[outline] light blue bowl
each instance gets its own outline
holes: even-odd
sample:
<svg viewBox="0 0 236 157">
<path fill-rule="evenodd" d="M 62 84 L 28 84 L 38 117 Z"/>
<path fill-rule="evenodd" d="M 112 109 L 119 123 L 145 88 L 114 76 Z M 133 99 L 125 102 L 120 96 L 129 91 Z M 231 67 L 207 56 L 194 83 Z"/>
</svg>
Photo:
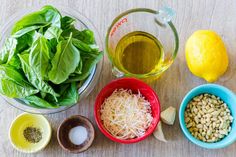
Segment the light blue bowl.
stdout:
<svg viewBox="0 0 236 157">
<path fill-rule="evenodd" d="M 180 106 L 179 113 L 179 118 L 180 126 L 183 132 L 187 139 L 191 141 L 193 143 L 201 147 L 211 149 L 216 149 L 225 147 L 231 144 L 236 140 L 236 97 L 234 93 L 230 90 L 222 86 L 214 84 L 204 84 L 206 85 L 201 85 L 195 88 L 188 92 L 186 96 L 184 98 Z M 208 143 L 201 141 L 197 139 L 193 136 L 191 135 L 186 126 L 184 119 L 184 112 L 187 105 L 189 101 L 193 98 L 198 95 L 202 94 L 206 93 L 215 95 L 221 98 L 228 106 L 234 119 L 232 125 L 232 129 L 230 133 L 224 138 L 221 141 L 213 143 Z"/>
</svg>

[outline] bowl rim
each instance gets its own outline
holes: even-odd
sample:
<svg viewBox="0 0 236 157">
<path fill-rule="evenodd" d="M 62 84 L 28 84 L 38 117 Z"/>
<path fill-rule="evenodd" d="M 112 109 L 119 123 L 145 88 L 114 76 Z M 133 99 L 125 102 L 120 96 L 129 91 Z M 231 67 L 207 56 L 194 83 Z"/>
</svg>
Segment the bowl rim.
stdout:
<svg viewBox="0 0 236 157">
<path fill-rule="evenodd" d="M 57 133 L 56 134 L 57 140 L 61 148 L 66 151 L 73 153 L 80 153 L 85 151 L 89 149 L 92 145 L 95 138 L 95 129 L 92 123 L 87 117 L 80 115 L 73 115 L 67 118 L 62 121 L 57 129 Z M 60 134 L 62 130 L 61 130 L 63 125 L 67 124 L 66 123 L 71 121 L 72 119 L 81 120 L 81 119 L 85 120 L 87 124 L 86 124 L 92 131 L 91 137 L 89 141 L 88 145 L 86 145 L 83 147 L 82 148 L 74 150 L 71 150 L 65 147 L 65 146 L 61 141 Z M 83 150 L 81 151 L 80 149 L 81 149 Z"/>
<path fill-rule="evenodd" d="M 49 122 L 45 116 L 37 114 L 33 114 L 25 112 L 22 113 L 15 117 L 15 118 L 11 123 L 10 128 L 9 126 L 8 136 L 10 140 L 11 145 L 17 150 L 21 152 L 29 154 L 32 153 L 36 153 L 44 149 L 49 143 L 51 139 L 52 135 L 52 128 Z M 34 150 L 32 150 L 22 149 L 16 146 L 12 140 L 12 138 L 11 134 L 13 125 L 15 124 L 20 117 L 25 116 L 25 115 L 38 116 L 44 121 L 46 125 L 49 130 L 48 136 L 46 136 L 44 145 L 42 145 L 36 149 Z"/>
<path fill-rule="evenodd" d="M 94 117 L 97 125 L 99 129 L 106 137 L 115 142 L 121 143 L 124 144 L 130 144 L 139 142 L 145 139 L 153 133 L 158 124 L 160 120 L 160 116 L 161 108 L 159 99 L 155 91 L 148 85 L 142 81 L 135 78 L 127 77 L 123 77 L 125 78 L 120 78 L 113 80 L 107 84 L 107 85 L 102 88 L 96 98 L 94 108 Z M 151 128 L 149 132 L 144 134 L 143 136 L 137 138 L 125 140 L 120 139 L 116 138 L 109 133 L 103 126 L 103 125 L 100 121 L 98 117 L 98 113 L 97 111 L 100 107 L 99 108 L 100 104 L 99 105 L 98 100 L 103 94 L 106 89 L 113 84 L 114 84 L 119 81 L 128 81 L 126 80 L 131 80 L 137 82 L 138 82 L 145 86 L 145 88 L 150 89 L 151 92 L 154 96 L 156 100 L 156 104 L 158 108 L 156 118 L 157 119 L 151 122 L 155 124 L 151 127 Z"/>
<path fill-rule="evenodd" d="M 24 112 L 26 112 L 36 114 L 52 114 L 61 112 L 66 110 L 76 105 L 77 104 L 91 93 L 98 81 L 100 77 L 101 71 L 103 67 L 104 58 L 104 54 L 102 58 L 97 64 L 96 64 L 88 77 L 84 82 L 85 86 L 83 85 L 79 88 L 78 89 L 80 97 L 80 100 L 76 103 L 69 106 L 62 106 L 58 108 L 52 109 L 42 108 L 38 108 L 34 107 L 24 104 L 18 100 L 13 99 L 0 94 L 0 95 L 7 103 L 16 108 Z M 22 18 L 24 16 L 34 11 L 36 11 L 42 8 L 43 6 L 50 5 L 54 7 L 59 10 L 62 14 L 62 15 L 65 14 L 70 16 L 76 19 L 76 20 L 87 28 L 93 31 L 96 42 L 99 46 L 100 51 L 104 51 L 104 47 L 100 34 L 95 26 L 91 20 L 82 13 L 74 8 L 70 8 L 67 6 L 60 5 L 54 4 L 43 4 L 41 5 L 37 5 L 30 8 L 22 9 L 16 12 L 6 19 L 6 21 L 2 26 L 0 29 L 0 33 L 3 35 L 6 33 L 9 28 L 9 24 L 11 27 L 14 23 L 14 20 L 18 20 Z M 6 38 L 7 37 L 1 37 L 0 40 L 0 45 L 3 44 L 3 43 Z"/>
<path fill-rule="evenodd" d="M 200 94 L 194 92 L 201 91 L 200 93 L 210 93 L 208 92 L 207 92 L 209 88 L 213 88 L 213 89 L 221 91 L 233 98 L 236 103 L 236 97 L 234 93 L 232 91 L 225 87 L 217 84 L 209 83 L 210 84 L 205 84 L 197 86 L 192 89 L 186 94 L 181 103 L 179 110 L 179 122 L 182 132 L 188 140 L 197 145 L 203 148 L 212 149 L 216 149 L 223 148 L 228 146 L 236 141 L 236 135 L 235 135 L 229 140 L 225 141 L 221 140 L 217 142 L 211 143 L 204 142 L 200 140 L 199 140 L 193 136 L 191 134 L 188 130 L 185 123 L 184 119 L 184 115 L 185 109 L 189 101 L 187 100 L 191 100 L 194 97 Z M 221 98 L 220 95 L 219 97 Z M 232 113 L 232 110 L 231 111 Z"/>
</svg>

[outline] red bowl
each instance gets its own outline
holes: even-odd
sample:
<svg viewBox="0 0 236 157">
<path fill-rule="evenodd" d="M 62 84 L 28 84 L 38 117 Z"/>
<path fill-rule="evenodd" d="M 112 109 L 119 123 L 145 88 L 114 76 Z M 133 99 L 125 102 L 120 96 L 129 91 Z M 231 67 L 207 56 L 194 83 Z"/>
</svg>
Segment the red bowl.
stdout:
<svg viewBox="0 0 236 157">
<path fill-rule="evenodd" d="M 117 79 L 112 81 L 103 88 L 98 95 L 95 102 L 94 113 L 96 122 L 100 130 L 105 136 L 114 141 L 120 143 L 129 144 L 138 142 L 143 140 L 153 133 L 160 119 L 160 103 L 158 97 L 153 89 L 143 82 L 137 79 L 133 78 L 120 78 L 122 79 Z M 119 88 L 127 89 L 131 89 L 133 93 L 138 93 L 138 89 L 142 95 L 150 102 L 152 113 L 153 119 L 150 126 L 147 130 L 145 134 L 141 137 L 125 140 L 119 139 L 111 135 L 104 127 L 100 117 L 100 109 L 105 99 L 111 95 L 115 89 L 121 89 Z"/>
</svg>

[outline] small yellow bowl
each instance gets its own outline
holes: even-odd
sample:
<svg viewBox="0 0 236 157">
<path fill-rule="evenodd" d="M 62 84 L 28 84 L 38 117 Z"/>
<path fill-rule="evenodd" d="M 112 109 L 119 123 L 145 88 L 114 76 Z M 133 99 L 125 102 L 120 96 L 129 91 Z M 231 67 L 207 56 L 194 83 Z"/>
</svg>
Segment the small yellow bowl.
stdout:
<svg viewBox="0 0 236 157">
<path fill-rule="evenodd" d="M 52 129 L 48 121 L 44 116 L 35 114 L 23 113 L 16 117 L 14 121 L 12 123 L 10 127 L 9 136 L 11 142 L 14 148 L 15 148 L 19 151 L 26 153 L 35 153 L 45 148 L 49 142 L 51 138 Z M 23 133 L 24 131 L 27 127 L 32 127 L 39 128 L 42 133 L 42 139 L 37 143 L 31 143 L 26 140 Z"/>
</svg>

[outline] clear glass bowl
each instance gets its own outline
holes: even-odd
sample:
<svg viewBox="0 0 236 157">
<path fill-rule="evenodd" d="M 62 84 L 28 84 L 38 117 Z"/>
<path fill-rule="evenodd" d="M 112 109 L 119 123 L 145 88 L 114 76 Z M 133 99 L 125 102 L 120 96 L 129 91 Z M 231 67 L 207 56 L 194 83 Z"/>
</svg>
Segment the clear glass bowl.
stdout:
<svg viewBox="0 0 236 157">
<path fill-rule="evenodd" d="M 70 8 L 61 6 L 53 6 L 55 7 L 61 12 L 62 16 L 66 15 L 72 17 L 76 20 L 75 24 L 76 28 L 80 30 L 85 29 L 89 29 L 93 31 L 94 32 L 95 40 L 98 45 L 99 46 L 101 51 L 103 50 L 102 42 L 97 30 L 90 20 L 83 15 L 79 12 Z M 70 106 L 63 106 L 59 108 L 53 109 L 48 109 L 36 108 L 29 106 L 20 100 L 18 99 L 14 99 L 1 95 L 9 104 L 17 108 L 26 112 L 34 113 L 39 114 L 47 114 L 60 112 L 65 110 L 77 104 L 74 104 Z M 93 68 L 91 75 L 90 73 L 90 75 L 79 89 L 78 89 L 80 97 L 80 100 L 88 96 L 90 93 L 94 88 L 97 83 L 102 69 L 103 59 Z M 7 20 L 0 31 L 1 38 L 0 41 L 0 46 L 1 48 L 4 43 L 6 38 L 9 37 L 12 27 L 16 21 L 17 21 L 25 15 L 40 9 L 41 7 L 37 7 L 29 9 L 25 9 L 11 16 L 8 21 Z"/>
</svg>

